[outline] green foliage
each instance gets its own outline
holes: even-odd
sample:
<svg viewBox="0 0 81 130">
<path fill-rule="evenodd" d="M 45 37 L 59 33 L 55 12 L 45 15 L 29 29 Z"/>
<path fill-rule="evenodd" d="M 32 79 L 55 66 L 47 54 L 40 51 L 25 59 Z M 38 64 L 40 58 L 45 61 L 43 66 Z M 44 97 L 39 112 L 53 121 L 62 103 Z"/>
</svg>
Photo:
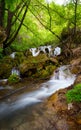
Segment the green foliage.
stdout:
<svg viewBox="0 0 81 130">
<path fill-rule="evenodd" d="M 80 102 L 81 100 L 81 83 L 80 83 L 75 86 L 74 87 L 71 91 L 70 89 L 66 94 L 67 100 L 69 102 Z"/>
<path fill-rule="evenodd" d="M 15 74 L 10 75 L 9 79 L 8 77 L 8 82 L 11 83 L 16 83 L 20 81 L 20 80 L 19 76 L 14 73 Z"/>
<path fill-rule="evenodd" d="M 30 3 L 29 7 L 27 11 L 26 16 L 22 24 L 22 26 L 19 32 L 18 33 L 18 37 L 16 37 L 16 40 L 12 43 L 12 47 L 13 49 L 18 51 L 23 50 L 25 50 L 32 47 L 38 47 L 38 46 L 46 44 L 48 42 L 50 45 L 50 41 L 56 41 L 56 44 L 55 42 L 53 43 L 54 45 L 59 43 L 59 40 L 57 36 L 61 37 L 60 36 L 61 32 L 62 32 L 63 28 L 67 28 L 69 27 L 73 28 L 74 26 L 75 16 L 74 9 L 75 11 L 75 6 L 73 2 L 74 1 L 69 1 L 68 4 L 62 5 L 58 5 L 53 2 L 52 2 L 49 4 L 46 3 L 45 0 L 32 0 Z M 12 35 L 8 37 L 12 38 L 14 36 L 13 32 L 15 33 L 17 30 L 23 16 L 25 9 L 25 8 L 22 9 L 23 6 L 25 2 L 29 2 L 31 0 L 26 1 L 16 0 L 5 0 L 6 6 L 5 8 L 9 9 L 9 11 L 14 13 L 16 10 L 16 12 L 13 16 L 11 23 L 11 26 L 12 24 L 10 35 Z M 77 14 L 76 21 L 78 27 L 81 27 L 81 14 L 80 16 L 81 9 L 81 5 L 78 0 L 77 12 L 75 13 Z M 8 20 L 8 11 L 5 11 L 4 19 L 5 23 L 5 29 L 8 24 L 7 22 Z M 21 4 L 20 8 L 18 7 L 20 9 L 17 9 L 18 4 L 19 5 Z M 21 10 L 23 11 L 20 11 Z"/>
</svg>

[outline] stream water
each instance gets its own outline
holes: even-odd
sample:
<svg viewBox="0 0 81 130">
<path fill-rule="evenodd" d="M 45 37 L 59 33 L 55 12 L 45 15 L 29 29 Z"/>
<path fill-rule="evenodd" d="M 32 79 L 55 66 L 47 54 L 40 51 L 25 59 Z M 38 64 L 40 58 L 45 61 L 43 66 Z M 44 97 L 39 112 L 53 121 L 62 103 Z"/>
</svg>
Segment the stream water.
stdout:
<svg viewBox="0 0 81 130">
<path fill-rule="evenodd" d="M 3 102 L 0 102 L 0 130 L 16 130 L 17 127 L 18 128 L 18 125 L 24 124 L 23 123 L 25 120 L 26 124 L 28 124 L 28 128 L 29 126 L 29 125 L 32 119 L 33 121 L 34 119 L 33 113 L 34 109 L 36 111 L 42 111 L 42 109 L 45 109 L 41 107 L 41 104 L 43 104 L 45 99 L 57 91 L 57 90 L 65 88 L 69 86 L 74 83 L 74 81 L 76 77 L 75 75 L 71 74 L 70 69 L 69 71 L 69 66 L 63 66 L 59 68 L 54 72 L 54 73 L 50 79 L 46 82 L 41 84 L 39 89 L 35 90 L 31 92 L 26 93 L 18 96 L 15 100 L 16 101 L 8 101 L 10 100 L 9 98 L 7 102 L 5 99 Z M 23 128 L 19 129 L 17 129 L 18 130 L 30 130 L 30 128 L 29 128 L 28 129 L 26 125 L 26 129 Z M 31 130 L 32 130 L 33 130 L 33 125 L 32 128 Z"/>
</svg>

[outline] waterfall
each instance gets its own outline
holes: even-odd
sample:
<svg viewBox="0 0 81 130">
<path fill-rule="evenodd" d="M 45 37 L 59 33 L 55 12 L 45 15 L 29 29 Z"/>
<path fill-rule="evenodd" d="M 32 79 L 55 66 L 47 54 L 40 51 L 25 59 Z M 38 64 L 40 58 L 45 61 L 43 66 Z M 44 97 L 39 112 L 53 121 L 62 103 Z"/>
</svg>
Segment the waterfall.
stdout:
<svg viewBox="0 0 81 130">
<path fill-rule="evenodd" d="M 19 99 L 14 103 L 13 107 L 14 109 L 18 109 L 19 107 L 23 107 L 27 105 L 29 105 L 33 103 L 40 102 L 44 101 L 42 100 L 48 97 L 57 91 L 57 90 L 65 88 L 73 84 L 75 80 L 76 76 L 72 74 L 71 73 L 69 69 L 69 66 L 63 66 L 59 68 L 54 72 L 54 73 L 52 77 L 51 76 L 50 80 L 42 84 L 41 85 L 40 89 L 36 90 L 32 92 L 30 92 L 19 97 Z M 56 73 L 57 71 L 57 75 L 56 77 Z"/>
<path fill-rule="evenodd" d="M 41 46 L 40 45 L 39 50 L 45 53 L 49 53 L 49 55 L 52 49 L 50 48 L 52 48 L 51 45 L 47 45 L 49 46 Z"/>
<path fill-rule="evenodd" d="M 45 46 L 40 46 L 39 49 L 41 51 L 44 53 L 46 53 L 45 48 L 47 47 Z"/>
<path fill-rule="evenodd" d="M 14 67 L 11 71 L 12 76 L 14 74 L 15 74 L 19 76 L 20 78 L 20 71 L 16 68 Z"/>
<path fill-rule="evenodd" d="M 61 48 L 60 47 L 56 47 L 54 50 L 54 56 L 57 56 L 61 54 Z"/>
<path fill-rule="evenodd" d="M 33 53 L 32 54 L 34 57 L 39 55 L 40 51 L 39 49 L 37 50 L 36 48 L 32 48 L 29 50 Z"/>
<path fill-rule="evenodd" d="M 16 52 L 12 52 L 14 53 L 10 54 L 10 57 L 14 59 L 15 57 Z"/>
<path fill-rule="evenodd" d="M 69 77 L 70 79 L 72 75 L 73 78 L 73 76 L 70 71 L 69 67 L 71 66 L 67 65 L 65 66 L 63 66 L 59 68 L 54 71 L 54 76 L 50 79 L 54 79 L 55 81 L 55 79 L 62 80 L 62 79 L 65 80 L 63 79 L 67 80 Z"/>
<path fill-rule="evenodd" d="M 31 47 L 30 52 L 32 52 L 32 54 L 34 57 L 39 55 L 40 53 L 41 52 L 42 52 L 49 55 L 50 56 L 57 56 L 61 54 L 61 48 L 60 47 L 56 47 L 54 50 L 54 52 L 51 45 L 46 45 L 48 46 L 41 46 L 37 49 L 38 48 L 32 48 Z M 53 51 L 53 52 L 52 53 L 52 51 Z"/>
</svg>

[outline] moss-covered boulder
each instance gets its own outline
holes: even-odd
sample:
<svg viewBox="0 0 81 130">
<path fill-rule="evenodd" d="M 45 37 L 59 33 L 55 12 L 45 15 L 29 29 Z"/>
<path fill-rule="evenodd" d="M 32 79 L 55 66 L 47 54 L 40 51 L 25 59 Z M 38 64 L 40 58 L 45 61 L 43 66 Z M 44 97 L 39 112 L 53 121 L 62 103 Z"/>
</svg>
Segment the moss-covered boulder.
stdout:
<svg viewBox="0 0 81 130">
<path fill-rule="evenodd" d="M 16 52 L 15 55 L 14 62 L 15 66 L 18 66 L 27 58 L 25 57 L 23 52 Z"/>
<path fill-rule="evenodd" d="M 20 78 L 17 74 L 13 73 L 15 74 L 11 74 L 8 79 L 8 83 L 11 84 L 18 83 L 20 80 Z"/>
<path fill-rule="evenodd" d="M 44 54 L 41 54 L 36 57 L 30 56 L 25 60 L 24 61 L 21 65 L 20 63 L 20 70 L 22 77 L 30 77 L 28 76 L 33 77 L 43 77 L 43 78 L 48 76 L 51 75 L 56 67 L 57 64 L 59 64 L 55 61 L 53 61 Z"/>
<path fill-rule="evenodd" d="M 48 58 L 45 54 L 41 54 L 35 57 L 34 57 L 31 55 L 30 55 L 27 57 L 25 56 L 23 52 L 17 52 L 16 51 L 15 56 L 13 59 L 11 56 L 7 56 L 0 60 L 0 79 L 8 78 L 11 74 L 12 69 L 13 67 L 17 67 L 20 71 L 21 76 L 24 77 L 34 77 L 39 78 L 37 77 L 41 78 L 39 77 L 43 78 L 48 76 L 51 75 L 58 64 L 58 61 L 57 60 L 52 58 Z"/>
<path fill-rule="evenodd" d="M 10 76 L 12 68 L 13 68 L 14 64 L 14 62 L 12 58 L 8 57 L 4 57 L 0 62 L 0 79 L 8 78 Z"/>
</svg>

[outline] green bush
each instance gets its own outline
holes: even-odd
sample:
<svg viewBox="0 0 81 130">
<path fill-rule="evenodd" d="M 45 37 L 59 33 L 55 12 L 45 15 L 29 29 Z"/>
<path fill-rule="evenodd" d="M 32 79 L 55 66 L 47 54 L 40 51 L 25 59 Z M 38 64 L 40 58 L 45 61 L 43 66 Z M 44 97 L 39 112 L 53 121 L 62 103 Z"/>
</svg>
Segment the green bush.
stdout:
<svg viewBox="0 0 81 130">
<path fill-rule="evenodd" d="M 14 74 L 10 75 L 10 77 L 8 78 L 8 82 L 11 83 L 16 83 L 20 81 L 20 77 L 18 75 Z"/>
<path fill-rule="evenodd" d="M 66 94 L 67 100 L 67 102 L 70 102 L 68 103 L 73 102 L 80 102 L 81 100 L 81 83 L 80 83 L 76 85 L 75 85 L 73 89 L 68 91 Z"/>
</svg>

